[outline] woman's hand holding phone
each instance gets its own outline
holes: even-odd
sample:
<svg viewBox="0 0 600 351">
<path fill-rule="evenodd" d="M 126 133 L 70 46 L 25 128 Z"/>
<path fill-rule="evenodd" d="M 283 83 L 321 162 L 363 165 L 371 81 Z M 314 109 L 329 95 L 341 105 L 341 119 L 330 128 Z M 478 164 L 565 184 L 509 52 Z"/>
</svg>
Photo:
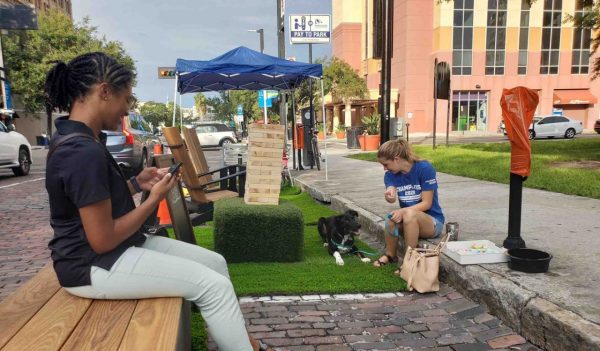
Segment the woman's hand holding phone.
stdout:
<svg viewBox="0 0 600 351">
<path fill-rule="evenodd" d="M 150 197 L 154 197 L 157 202 L 165 198 L 169 191 L 173 188 L 180 177 L 179 174 L 172 175 L 172 174 L 168 172 L 169 168 L 163 168 L 158 171 L 163 174 L 162 179 L 155 184 L 152 188 L 150 193 Z"/>
</svg>

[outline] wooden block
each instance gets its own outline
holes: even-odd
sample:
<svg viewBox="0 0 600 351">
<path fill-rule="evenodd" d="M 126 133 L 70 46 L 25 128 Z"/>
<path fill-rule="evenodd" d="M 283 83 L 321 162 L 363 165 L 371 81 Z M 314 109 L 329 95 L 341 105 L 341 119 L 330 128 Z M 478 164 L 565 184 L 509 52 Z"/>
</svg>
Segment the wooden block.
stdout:
<svg viewBox="0 0 600 351">
<path fill-rule="evenodd" d="M 60 351 L 117 350 L 121 342 L 136 306 L 139 300 L 94 300 L 92 304 L 65 344 Z M 156 331 L 159 333 L 163 331 Z"/>
<path fill-rule="evenodd" d="M 183 299 L 179 297 L 172 298 L 144 299 L 138 302 L 122 341 L 119 351 L 148 350 L 174 350 L 177 343 L 179 328 L 173 326 L 179 326 L 182 311 Z"/>
<path fill-rule="evenodd" d="M 2 348 L 59 290 L 60 286 L 53 269 L 52 264 L 48 264 L 37 274 L 13 293 L 4 299 L 0 304 L 0 348 Z"/>
</svg>

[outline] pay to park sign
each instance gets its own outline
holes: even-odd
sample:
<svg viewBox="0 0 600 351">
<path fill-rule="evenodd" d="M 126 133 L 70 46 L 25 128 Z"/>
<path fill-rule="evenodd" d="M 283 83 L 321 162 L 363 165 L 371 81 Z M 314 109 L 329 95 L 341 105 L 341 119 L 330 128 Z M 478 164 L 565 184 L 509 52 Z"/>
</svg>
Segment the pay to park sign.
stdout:
<svg viewBox="0 0 600 351">
<path fill-rule="evenodd" d="M 305 14 L 301 15 L 289 15 L 290 25 L 289 23 L 290 43 L 293 44 L 329 43 L 331 35 L 330 24 L 330 15 L 314 15 Z"/>
</svg>

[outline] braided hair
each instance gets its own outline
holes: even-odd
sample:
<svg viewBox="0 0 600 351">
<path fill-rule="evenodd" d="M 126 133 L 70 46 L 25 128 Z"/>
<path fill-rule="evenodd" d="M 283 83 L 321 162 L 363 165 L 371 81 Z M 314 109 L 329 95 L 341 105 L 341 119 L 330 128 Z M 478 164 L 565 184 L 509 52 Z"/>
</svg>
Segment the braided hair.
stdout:
<svg viewBox="0 0 600 351">
<path fill-rule="evenodd" d="M 76 57 L 67 63 L 60 61 L 56 63 L 48 73 L 45 82 L 45 102 L 46 112 L 49 119 L 54 110 L 65 111 L 70 111 L 74 101 L 88 94 L 92 87 L 98 83 L 108 83 L 113 90 L 117 92 L 128 87 L 133 81 L 134 75 L 132 71 L 124 65 L 119 63 L 113 58 L 101 52 L 91 52 Z"/>
</svg>

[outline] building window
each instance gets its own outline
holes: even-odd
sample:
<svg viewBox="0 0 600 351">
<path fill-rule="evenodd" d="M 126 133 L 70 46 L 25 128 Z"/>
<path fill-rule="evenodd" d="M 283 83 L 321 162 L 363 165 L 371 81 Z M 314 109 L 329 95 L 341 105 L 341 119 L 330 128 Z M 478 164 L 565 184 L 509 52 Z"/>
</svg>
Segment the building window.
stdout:
<svg viewBox="0 0 600 351">
<path fill-rule="evenodd" d="M 486 60 L 485 75 L 500 75 L 504 74 L 504 70 L 506 38 L 507 0 L 488 0 L 487 24 L 486 45 Z"/>
<path fill-rule="evenodd" d="M 540 74 L 557 74 L 559 66 L 560 40 L 562 16 L 562 0 L 544 0 L 543 26 L 542 33 L 542 42 Z"/>
<path fill-rule="evenodd" d="M 572 61 L 571 74 L 588 74 L 589 72 L 590 51 L 591 43 L 591 29 L 587 28 L 574 28 L 574 32 L 572 56 Z M 574 18 L 580 18 L 589 13 L 591 9 L 583 6 L 583 0 L 577 0 Z"/>
<path fill-rule="evenodd" d="M 452 74 L 457 75 L 471 75 L 472 67 L 473 30 L 473 8 L 474 0 L 454 0 L 453 45 Z"/>
<path fill-rule="evenodd" d="M 528 53 L 529 22 L 530 14 L 530 0 L 521 0 L 520 26 L 519 37 L 519 45 L 518 68 L 518 75 L 524 75 L 527 73 Z"/>
<path fill-rule="evenodd" d="M 487 131 L 488 101 L 487 92 L 483 91 L 453 91 L 452 104 L 452 131 Z"/>
</svg>

